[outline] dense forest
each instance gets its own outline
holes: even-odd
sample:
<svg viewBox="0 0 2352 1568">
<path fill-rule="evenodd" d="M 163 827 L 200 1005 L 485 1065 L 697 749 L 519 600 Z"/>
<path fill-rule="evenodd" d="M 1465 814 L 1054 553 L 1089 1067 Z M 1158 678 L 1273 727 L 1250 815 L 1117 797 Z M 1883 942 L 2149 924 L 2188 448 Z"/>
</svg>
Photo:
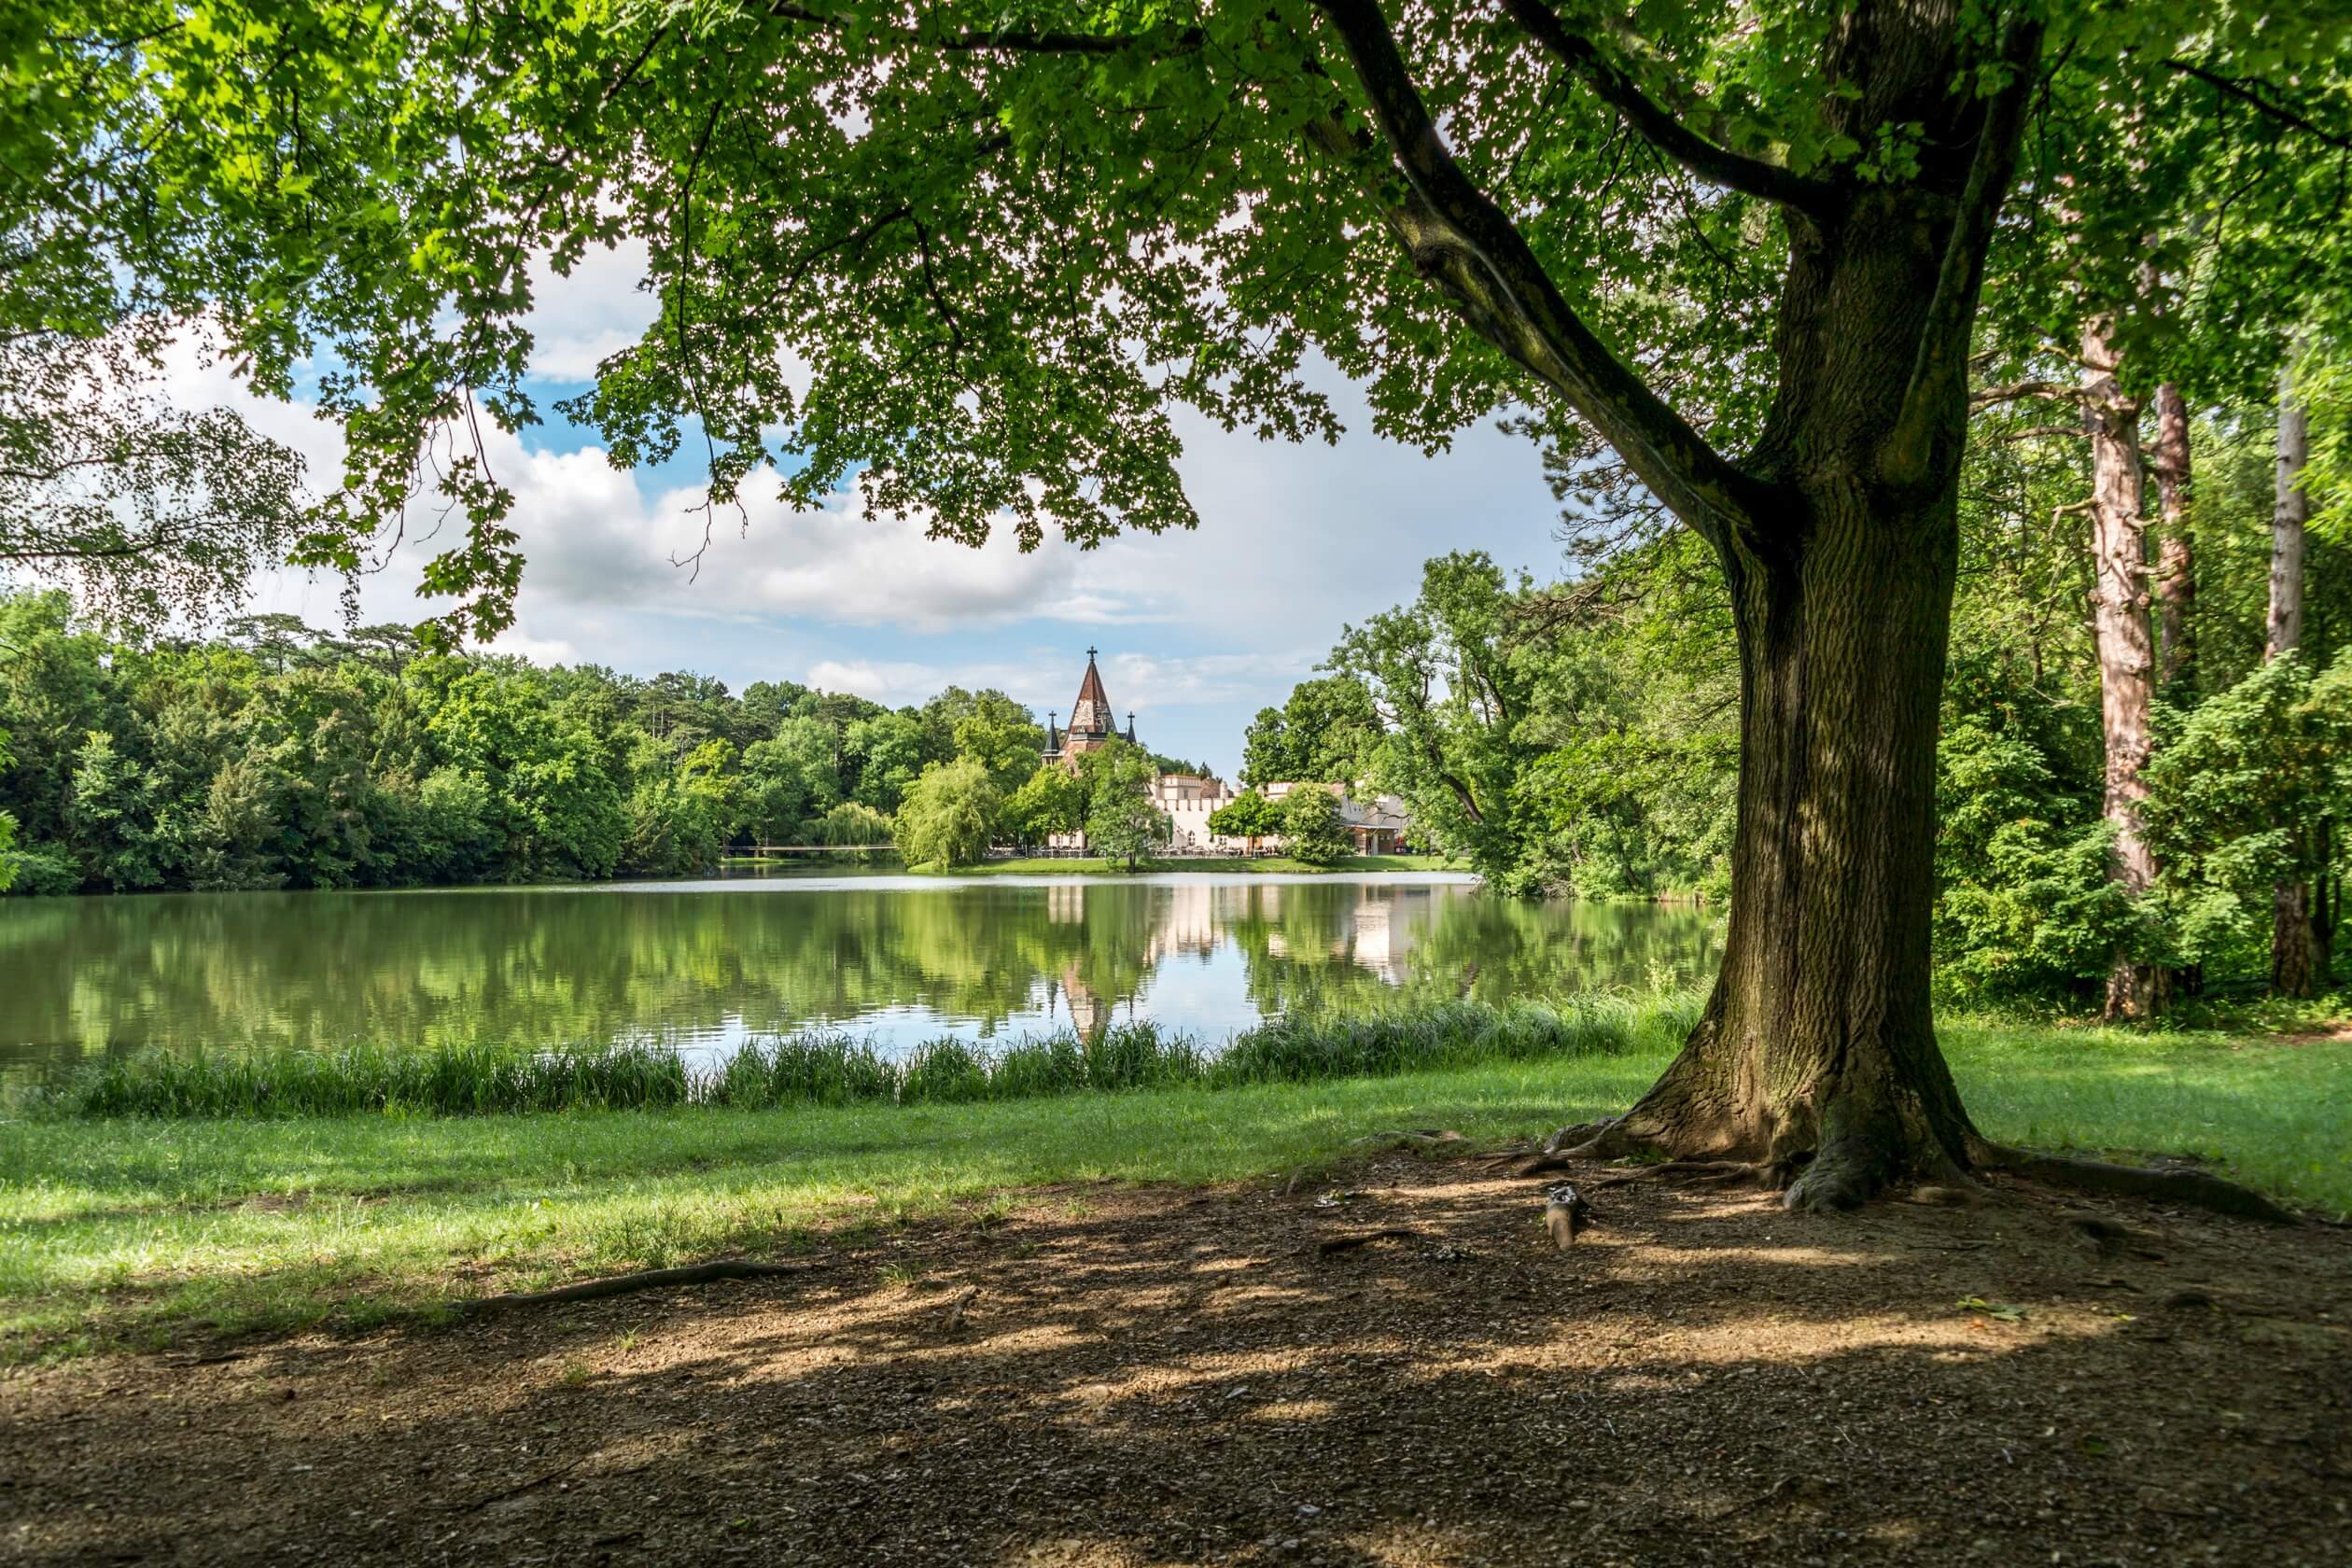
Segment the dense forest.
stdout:
<svg viewBox="0 0 2352 1568">
<path fill-rule="evenodd" d="M 1938 960 L 1946 987 L 1989 995 L 2094 993 L 2122 955 L 2178 987 L 2268 976 L 2282 898 L 2300 920 L 2310 970 L 2275 977 L 2295 995 L 2324 987 L 2343 887 L 2352 864 L 2352 550 L 2327 471 L 2278 470 L 2276 411 L 2216 409 L 2182 417 L 2177 475 L 2138 522 L 2139 617 L 2152 638 L 2135 727 L 2149 736 L 2127 810 L 2109 800 L 2114 667 L 2104 660 L 2089 430 L 2060 412 L 1989 405 L 1979 415 L 1964 490 L 1961 565 L 1939 741 Z M 1696 537 L 1679 530 L 1610 537 L 1580 508 L 1568 513 L 1569 581 L 1513 580 L 1482 554 L 1429 561 L 1419 598 L 1348 629 L 1319 676 L 1258 715 L 1248 733 L 1243 777 L 1365 780 L 1405 796 L 1421 830 L 1505 889 L 1600 897 L 1693 895 L 1718 902 L 1728 893 L 1738 764 L 1738 667 L 1725 590 Z M 2316 375 L 2290 413 L 2344 441 L 2340 382 Z M 2154 875 L 2138 889 L 2117 874 L 2119 838 L 2130 833 L 2147 843 Z M 2275 623 L 2281 594 L 2300 603 L 2300 635 L 2280 648 Z M 1560 490 L 1574 506 L 1583 475 L 1561 471 Z"/>
<path fill-rule="evenodd" d="M 0 846 L 16 893 L 189 889 L 340 888 L 679 874 L 711 866 L 730 843 L 887 845 L 909 794 L 924 776 L 969 780 L 988 800 L 1015 797 L 1036 772 L 1044 733 L 1001 692 L 949 689 L 921 706 L 896 708 L 787 681 L 751 683 L 737 694 L 708 677 L 671 673 L 642 680 L 593 665 L 542 668 L 514 658 L 423 652 L 408 627 L 381 625 L 331 636 L 282 615 L 234 619 L 219 639 L 119 642 L 78 624 L 63 593 L 0 597 L 0 829 L 17 841 Z M 1143 754 L 1147 765 L 1181 770 L 1193 764 Z M 1063 825 L 1056 803 L 1036 832 Z"/>
</svg>

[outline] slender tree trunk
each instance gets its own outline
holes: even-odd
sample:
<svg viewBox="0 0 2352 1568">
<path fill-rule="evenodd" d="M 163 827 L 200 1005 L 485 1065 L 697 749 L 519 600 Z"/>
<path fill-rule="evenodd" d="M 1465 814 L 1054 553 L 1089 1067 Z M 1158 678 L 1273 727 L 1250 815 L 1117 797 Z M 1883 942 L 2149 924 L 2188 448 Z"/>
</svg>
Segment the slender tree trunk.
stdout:
<svg viewBox="0 0 2352 1568">
<path fill-rule="evenodd" d="M 2101 679 L 2105 772 L 2104 816 L 2115 830 L 2109 861 L 2110 876 L 2135 903 L 2148 893 L 2156 876 L 2153 857 L 2144 834 L 2141 813 L 2149 792 L 2143 775 L 2151 742 L 2154 656 L 2149 616 L 2148 565 L 2138 433 L 2140 404 L 2125 393 L 2115 374 L 2120 357 L 2110 344 L 2111 318 L 2094 316 L 2082 329 L 2082 408 L 2092 449 L 2092 535 L 2095 640 Z M 2105 1011 L 2109 1018 L 2145 1018 L 2162 1010 L 2165 990 L 2163 972 L 2124 949 L 2117 950 L 2108 978 Z"/>
<path fill-rule="evenodd" d="M 2292 385 L 2291 350 L 2289 367 L 2281 371 L 2277 424 L 2275 505 L 2265 657 L 2274 659 L 2297 650 L 2302 634 L 2307 498 L 2302 486 L 2308 453 L 2307 416 Z M 2313 996 L 2328 978 L 2325 898 L 2307 884 L 2286 880 L 2275 888 L 2271 987 L 2277 994 L 2300 998 Z"/>
<path fill-rule="evenodd" d="M 2303 611 L 2303 568 L 2308 502 L 2301 484 L 2308 455 L 2307 416 L 2292 386 L 2291 370 L 2282 371 L 2277 421 L 2275 493 L 2265 656 L 2272 659 L 2300 646 Z"/>
<path fill-rule="evenodd" d="M 2193 684 L 2195 579 L 2193 526 L 2190 517 L 2191 455 L 2187 409 L 2177 384 L 2164 383 L 2156 391 L 2158 423 L 2154 468 L 2158 480 L 2163 527 L 2156 586 L 2160 625 L 2160 679 L 2166 688 L 2183 680 Z"/>
</svg>

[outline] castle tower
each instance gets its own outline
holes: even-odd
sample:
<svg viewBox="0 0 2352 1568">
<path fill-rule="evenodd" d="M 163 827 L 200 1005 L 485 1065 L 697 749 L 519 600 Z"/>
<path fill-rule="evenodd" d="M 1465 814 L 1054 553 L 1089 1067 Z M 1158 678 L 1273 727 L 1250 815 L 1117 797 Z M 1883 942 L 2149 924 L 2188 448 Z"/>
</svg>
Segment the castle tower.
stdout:
<svg viewBox="0 0 2352 1568">
<path fill-rule="evenodd" d="M 1097 662 L 1098 649 L 1088 647 L 1088 661 L 1067 728 L 1057 730 L 1050 718 L 1044 761 L 1074 767 L 1078 756 L 1099 748 L 1115 736 L 1135 742 L 1134 718 L 1130 712 L 1126 732 L 1122 737 Z"/>
</svg>

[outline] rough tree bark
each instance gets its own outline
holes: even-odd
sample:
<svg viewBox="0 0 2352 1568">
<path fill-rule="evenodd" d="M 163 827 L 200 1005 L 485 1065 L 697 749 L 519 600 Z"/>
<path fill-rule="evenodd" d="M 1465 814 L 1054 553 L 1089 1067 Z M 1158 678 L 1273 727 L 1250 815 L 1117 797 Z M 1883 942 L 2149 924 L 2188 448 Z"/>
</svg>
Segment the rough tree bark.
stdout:
<svg viewBox="0 0 2352 1568">
<path fill-rule="evenodd" d="M 1543 0 L 1504 0 L 1504 8 L 1540 49 L 1662 152 L 1707 180 L 1780 207 L 1791 242 L 1772 343 L 1779 380 L 1757 445 L 1738 463 L 1720 455 L 1578 316 L 1514 222 L 1453 160 L 1376 0 L 1317 0 L 1367 98 L 1377 133 L 1353 132 L 1339 109 L 1303 129 L 1320 153 L 1354 166 L 1394 241 L 1467 324 L 1591 426 L 1659 500 L 1713 546 L 1731 595 L 1743 675 L 1741 772 L 1726 959 L 1701 1022 L 1659 1082 L 1621 1118 L 1563 1132 L 1565 1160 L 1645 1151 L 1756 1169 L 1785 1188 L 1789 1208 L 1848 1208 L 1906 1177 L 1966 1183 L 1969 1168 L 2019 1163 L 1973 1130 L 1933 1034 L 1929 987 L 1936 733 L 1958 550 L 1958 483 L 1967 419 L 1969 339 L 1995 221 L 2010 182 L 2040 56 L 2040 26 L 2025 15 L 2003 29 L 1997 61 L 1963 58 L 1958 0 L 1864 0 L 1843 11 L 1824 53 L 1828 128 L 1869 147 L 1884 127 L 1918 127 L 1918 174 L 1892 180 L 1823 180 L 1728 151 L 1678 124 Z M 1986 99 L 1967 88 L 1988 69 L 2001 86 Z"/>
<path fill-rule="evenodd" d="M 2275 487 L 2265 658 L 2276 658 L 2298 649 L 2302 637 L 2305 540 L 2309 504 L 2302 484 L 2308 455 L 2307 414 L 2293 386 L 2291 359 L 2281 373 L 2277 420 Z M 2298 880 L 2286 880 L 2275 887 L 2271 985 L 2275 993 L 2296 998 L 2311 997 L 2328 974 L 2331 958 L 2327 912 L 2315 899 L 2312 886 Z"/>
<path fill-rule="evenodd" d="M 2140 402 L 2125 392 L 2117 376 L 2121 355 L 2111 344 L 2112 318 L 2097 315 L 2084 324 L 2081 338 L 2081 408 L 2092 451 L 2093 609 L 2101 685 L 2105 763 L 2104 816 L 2115 832 L 2109 854 L 2109 875 L 2135 903 L 2152 888 L 2156 867 L 2143 830 L 2142 810 L 2149 791 L 2142 776 L 2151 745 L 2155 659 L 2149 615 L 2149 575 L 2139 436 Z M 2163 1009 L 2164 973 L 2120 948 L 2109 970 L 2105 1008 L 2108 1019 L 2150 1017 Z"/>
<path fill-rule="evenodd" d="M 1848 1207 L 1909 1174 L 1953 1180 L 1981 1153 L 1935 1041 L 1929 1005 L 1934 745 L 1957 553 L 1957 483 L 1967 419 L 1968 340 L 1994 220 L 2010 179 L 2040 37 L 2033 23 L 2012 25 L 2002 41 L 2009 85 L 1990 101 L 1958 93 L 1957 7 L 1941 0 L 1856 7 L 1841 25 L 1823 63 L 1853 94 L 1831 100 L 1835 126 L 1868 146 L 1881 124 L 1925 125 L 1929 147 L 1916 181 L 1826 185 L 1655 129 L 1656 112 L 1541 0 L 1506 0 L 1505 7 L 1536 42 L 1669 153 L 1709 178 L 1781 204 L 1792 240 L 1774 340 L 1780 382 L 1757 446 L 1737 465 L 1719 456 L 1578 321 L 1510 222 L 1454 165 L 1373 5 L 1326 3 L 1409 192 L 1388 215 L 1393 235 L 1470 324 L 1590 421 L 1655 495 L 1714 546 L 1733 599 L 1743 674 L 1743 748 L 1727 958 L 1701 1025 L 1657 1085 L 1579 1152 L 1648 1150 L 1755 1162 L 1800 1207 Z M 1344 155 L 1344 133 L 1325 126 L 1317 144 Z"/>
<path fill-rule="evenodd" d="M 2177 385 L 2166 382 L 2158 387 L 2156 397 L 2158 425 L 2153 468 L 2158 480 L 2163 529 L 2155 589 L 2159 614 L 2160 681 L 2165 688 L 2183 681 L 2193 686 L 2195 651 L 2195 568 L 2193 525 L 2190 515 L 2191 459 L 2188 414 Z"/>
</svg>

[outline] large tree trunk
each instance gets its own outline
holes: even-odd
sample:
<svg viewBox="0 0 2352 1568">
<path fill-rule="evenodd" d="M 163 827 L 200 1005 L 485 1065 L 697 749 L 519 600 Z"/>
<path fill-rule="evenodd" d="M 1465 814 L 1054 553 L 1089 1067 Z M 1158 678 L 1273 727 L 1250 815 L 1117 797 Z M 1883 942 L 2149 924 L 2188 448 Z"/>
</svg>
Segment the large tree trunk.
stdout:
<svg viewBox="0 0 2352 1568">
<path fill-rule="evenodd" d="M 1792 515 L 1762 539 L 1736 537 L 1717 546 L 1732 602 L 1742 666 L 1742 750 L 1729 928 L 1722 971 L 1700 1026 L 1656 1086 L 1589 1145 L 1595 1153 L 1645 1146 L 1685 1156 L 1753 1161 L 1794 1208 L 1849 1207 L 1900 1178 L 1963 1179 L 1978 1142 L 1934 1037 L 1929 981 L 1934 872 L 1936 737 L 1957 554 L 1957 461 L 1906 487 L 1882 481 L 1905 436 L 1893 420 L 1910 362 L 1883 346 L 1913 329 L 1936 273 L 1931 226 L 1864 208 L 1841 230 L 1799 226 L 1780 337 L 1784 380 L 1771 422 L 1750 465 L 1782 483 Z M 1962 386 L 1934 438 L 1955 455 L 1966 408 Z"/>
<path fill-rule="evenodd" d="M 2160 637 L 2160 679 L 2165 687 L 2193 679 L 2195 647 L 2195 586 L 2193 525 L 2190 516 L 2191 454 L 2188 414 L 2177 385 L 2169 382 L 2158 386 L 2156 398 L 2158 424 L 2154 468 L 2158 479 L 2163 528 L 2156 585 Z"/>
<path fill-rule="evenodd" d="M 2305 540 L 2309 504 L 2302 483 L 2308 456 L 2307 417 L 2293 386 L 2291 361 L 2281 374 L 2277 421 L 2275 505 L 2265 658 L 2275 658 L 2298 649 L 2302 636 Z M 2289 880 L 2275 888 L 2271 986 L 2277 994 L 2303 999 L 2313 995 L 2329 981 L 2328 928 L 2324 898 L 2306 884 Z"/>
<path fill-rule="evenodd" d="M 2140 403 L 2126 394 L 2115 375 L 2120 357 L 2110 344 L 2111 319 L 2094 316 L 2082 329 L 2082 407 L 2092 451 L 2093 490 L 2091 504 L 2095 639 L 2101 679 L 2105 774 L 2104 816 L 2115 831 L 2108 861 L 2111 878 L 2135 902 L 2147 894 L 2156 876 L 2153 857 L 2144 833 L 2141 812 L 2149 792 L 2143 775 L 2151 744 L 2154 655 L 2149 618 L 2148 565 L 2138 433 Z M 2127 950 L 2118 949 L 2109 973 L 2105 1008 L 2108 1018 L 2148 1018 L 2163 1009 L 2164 972 Z"/>
<path fill-rule="evenodd" d="M 1798 561 L 1728 560 L 1743 668 L 1741 777 L 1728 938 L 1721 974 L 1700 1026 L 1677 1060 L 1616 1131 L 1687 1156 L 1756 1161 L 1796 1207 L 1847 1207 L 1903 1174 L 1950 1181 L 1967 1167 L 1973 1133 L 1935 1039 L 1929 1000 L 1935 744 L 1957 535 L 1949 492 L 1900 516 L 1855 485 L 1814 497 L 1814 523 Z"/>
</svg>

